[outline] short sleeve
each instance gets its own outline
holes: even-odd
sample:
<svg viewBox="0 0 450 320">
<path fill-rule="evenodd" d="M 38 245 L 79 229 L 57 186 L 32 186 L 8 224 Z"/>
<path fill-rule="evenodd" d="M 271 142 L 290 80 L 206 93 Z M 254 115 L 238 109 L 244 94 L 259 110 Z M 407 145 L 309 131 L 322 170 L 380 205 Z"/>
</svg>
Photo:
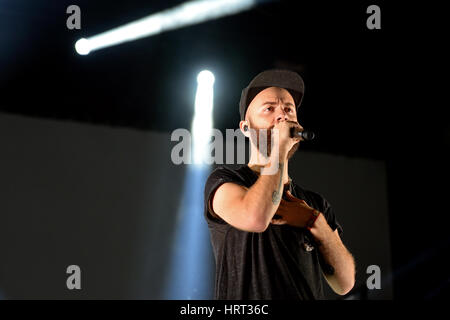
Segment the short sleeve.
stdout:
<svg viewBox="0 0 450 320">
<path fill-rule="evenodd" d="M 299 198 L 305 197 L 304 198 L 310 206 L 321 212 L 324 216 L 328 224 L 333 231 L 334 232 L 337 228 L 340 238 L 343 234 L 343 227 L 338 221 L 332 206 L 322 194 L 309 190 L 304 189 L 297 185 L 296 184 L 294 189 Z"/>
<path fill-rule="evenodd" d="M 320 198 L 319 203 L 320 208 L 315 208 L 322 212 L 328 224 L 333 231 L 338 230 L 338 233 L 342 240 L 343 231 L 343 227 L 338 221 L 336 217 L 335 213 L 332 207 L 328 201 L 321 195 L 316 193 L 315 195 Z M 335 271 L 333 267 L 327 263 L 325 261 L 321 253 L 319 256 L 319 260 L 322 270 L 325 274 L 332 275 Z"/>
<path fill-rule="evenodd" d="M 214 216 L 209 212 L 208 205 L 210 201 L 219 187 L 223 184 L 228 182 L 232 182 L 241 185 L 245 186 L 245 184 L 236 173 L 232 170 L 222 166 L 215 169 L 209 176 L 205 184 L 204 195 L 204 206 L 205 218 L 210 226 L 212 222 L 213 224 L 228 225 L 224 220 L 219 217 Z"/>
<path fill-rule="evenodd" d="M 322 202 L 323 210 L 322 212 L 326 219 L 333 232 L 337 229 L 339 235 L 342 239 L 343 232 L 343 228 L 341 224 L 338 221 L 332 206 L 330 204 L 323 196 L 322 198 Z"/>
</svg>

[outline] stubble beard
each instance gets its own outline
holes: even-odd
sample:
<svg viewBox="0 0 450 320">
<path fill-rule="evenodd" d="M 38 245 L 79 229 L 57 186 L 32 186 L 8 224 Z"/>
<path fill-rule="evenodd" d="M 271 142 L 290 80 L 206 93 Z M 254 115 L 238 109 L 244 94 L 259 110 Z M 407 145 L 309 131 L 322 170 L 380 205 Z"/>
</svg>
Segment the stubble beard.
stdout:
<svg viewBox="0 0 450 320">
<path fill-rule="evenodd" d="M 271 136 L 272 130 L 267 129 L 263 129 L 253 128 L 254 131 L 255 129 L 256 137 L 256 146 L 258 150 L 258 152 L 264 156 L 267 154 L 267 157 L 270 157 L 272 150 L 272 138 Z M 265 137 L 264 132 L 261 137 L 260 135 L 260 130 L 265 130 L 267 133 L 267 153 L 260 149 L 262 148 L 260 147 L 264 147 L 261 142 L 260 139 Z M 291 159 L 298 149 L 299 147 L 299 142 L 298 142 L 293 145 L 293 146 L 289 151 L 287 156 L 287 160 Z"/>
</svg>

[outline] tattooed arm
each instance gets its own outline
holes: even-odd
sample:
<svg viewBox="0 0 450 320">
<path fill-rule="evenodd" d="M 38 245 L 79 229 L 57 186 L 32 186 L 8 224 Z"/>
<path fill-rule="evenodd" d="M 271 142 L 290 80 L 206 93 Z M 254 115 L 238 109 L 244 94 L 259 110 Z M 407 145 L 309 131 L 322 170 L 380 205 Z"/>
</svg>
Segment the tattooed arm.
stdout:
<svg viewBox="0 0 450 320">
<path fill-rule="evenodd" d="M 210 212 L 219 216 L 231 225 L 238 229 L 250 232 L 261 232 L 265 231 L 278 208 L 283 191 L 283 173 L 285 169 L 285 163 L 281 162 L 277 173 L 272 175 L 261 175 L 255 183 L 249 189 L 233 183 L 225 183 L 218 188 L 210 204 Z"/>
<path fill-rule="evenodd" d="M 266 165 L 252 168 L 262 173 L 254 184 L 249 189 L 234 183 L 225 183 L 219 187 L 213 196 L 210 205 L 210 212 L 219 216 L 228 223 L 236 228 L 246 231 L 253 232 L 262 232 L 266 230 L 279 206 L 283 192 L 284 182 L 288 181 L 287 167 L 288 163 L 287 157 L 289 151 L 298 140 L 291 138 L 289 134 L 289 129 L 292 123 L 286 122 L 281 122 L 274 126 L 278 130 L 274 135 L 276 138 L 272 148 L 272 152 Z"/>
</svg>

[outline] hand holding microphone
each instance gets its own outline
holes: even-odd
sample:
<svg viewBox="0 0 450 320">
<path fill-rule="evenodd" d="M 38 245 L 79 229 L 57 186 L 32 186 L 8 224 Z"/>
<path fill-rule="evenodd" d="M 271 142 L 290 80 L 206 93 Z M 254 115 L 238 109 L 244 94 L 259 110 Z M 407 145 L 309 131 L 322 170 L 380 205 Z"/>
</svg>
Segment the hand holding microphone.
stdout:
<svg viewBox="0 0 450 320">
<path fill-rule="evenodd" d="M 294 145 L 301 141 L 305 141 L 314 139 L 314 133 L 310 131 L 305 131 L 301 125 L 296 121 L 288 120 L 279 122 L 274 125 L 273 129 L 277 129 L 274 133 L 274 141 L 277 141 L 277 145 L 271 146 L 279 150 L 280 156 L 287 155 Z"/>
<path fill-rule="evenodd" d="M 304 130 L 302 126 L 300 126 L 298 122 L 294 121 L 286 121 L 287 124 L 291 123 L 295 125 L 289 128 L 289 135 L 291 138 L 295 138 L 299 137 L 303 140 L 308 141 L 313 140 L 315 137 L 315 133 L 311 131 Z"/>
</svg>

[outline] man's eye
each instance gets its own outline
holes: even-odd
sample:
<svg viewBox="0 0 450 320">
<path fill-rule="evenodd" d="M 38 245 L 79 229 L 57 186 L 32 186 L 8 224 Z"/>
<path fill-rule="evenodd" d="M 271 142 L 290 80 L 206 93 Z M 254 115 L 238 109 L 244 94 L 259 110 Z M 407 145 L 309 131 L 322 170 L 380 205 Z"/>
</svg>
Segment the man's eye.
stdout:
<svg viewBox="0 0 450 320">
<path fill-rule="evenodd" d="M 263 110 L 265 111 L 269 111 L 273 108 L 271 107 L 267 107 Z"/>
</svg>

